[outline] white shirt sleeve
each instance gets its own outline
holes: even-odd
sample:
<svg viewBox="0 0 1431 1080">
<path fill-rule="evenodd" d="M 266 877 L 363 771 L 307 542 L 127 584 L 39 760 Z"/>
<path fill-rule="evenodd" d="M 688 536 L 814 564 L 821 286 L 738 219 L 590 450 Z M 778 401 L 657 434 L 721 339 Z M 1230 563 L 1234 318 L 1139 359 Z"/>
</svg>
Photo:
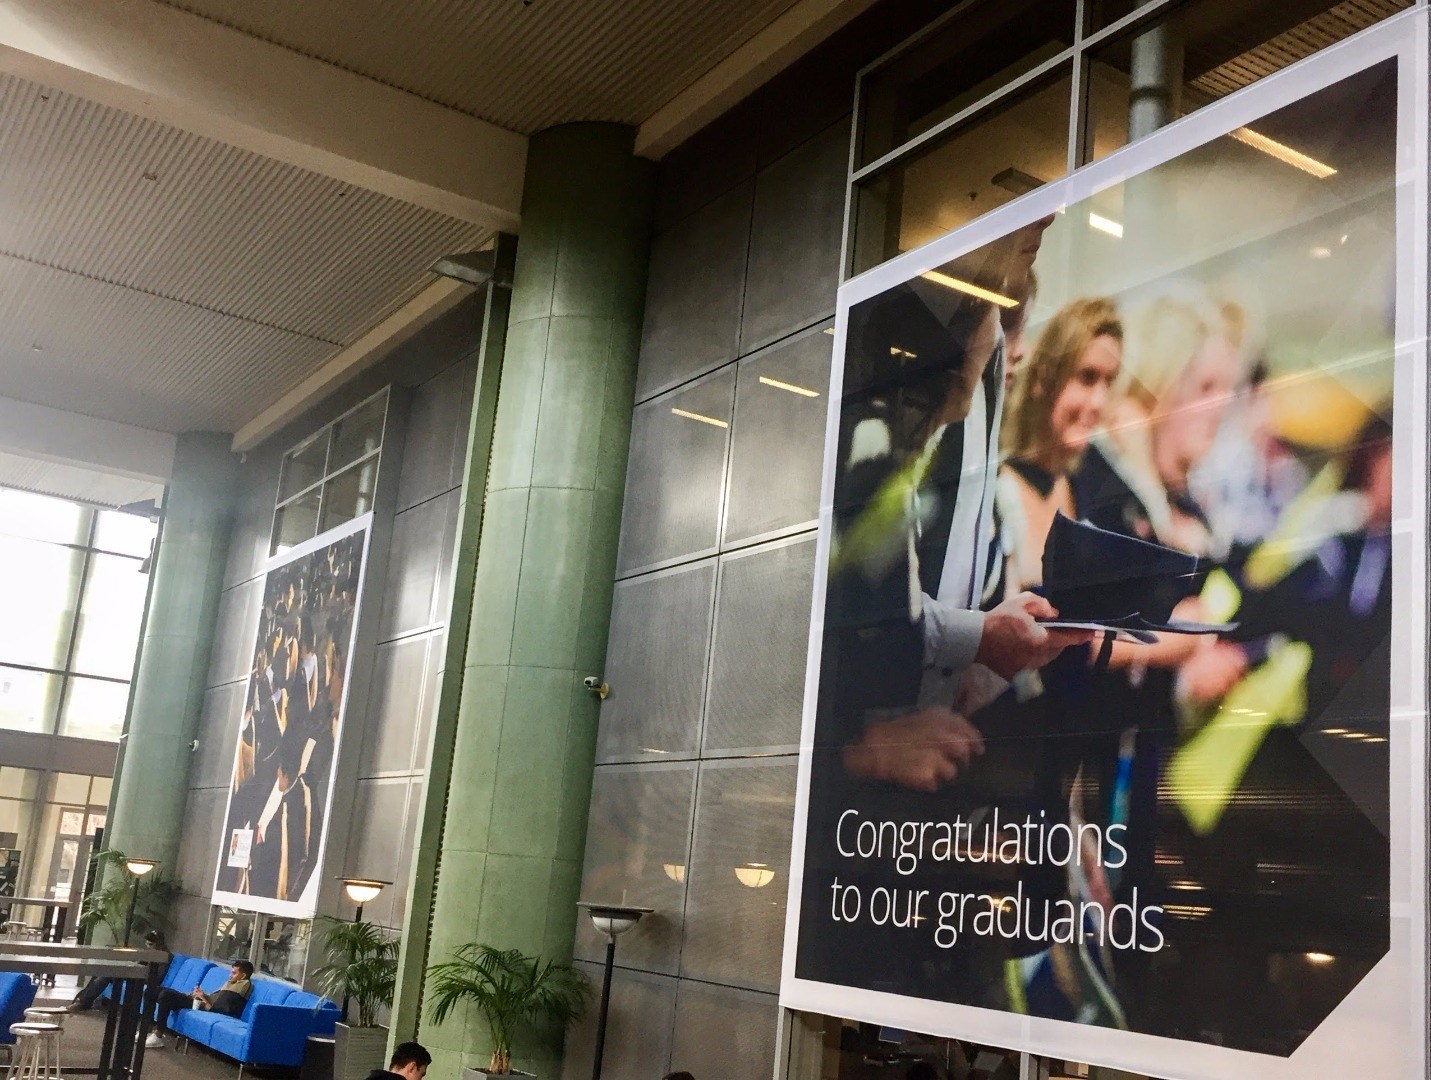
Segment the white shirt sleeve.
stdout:
<svg viewBox="0 0 1431 1080">
<path fill-rule="evenodd" d="M 922 621 L 925 667 L 935 669 L 945 678 L 957 677 L 974 663 L 983 630 L 985 613 L 933 598 L 925 593 L 922 598 Z"/>
</svg>

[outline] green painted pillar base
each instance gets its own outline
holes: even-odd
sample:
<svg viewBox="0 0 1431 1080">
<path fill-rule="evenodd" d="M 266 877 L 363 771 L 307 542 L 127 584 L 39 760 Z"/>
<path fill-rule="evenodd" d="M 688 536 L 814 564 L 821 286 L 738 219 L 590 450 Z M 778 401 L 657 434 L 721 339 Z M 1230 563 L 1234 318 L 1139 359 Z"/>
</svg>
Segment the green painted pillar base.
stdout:
<svg viewBox="0 0 1431 1080">
<path fill-rule="evenodd" d="M 565 961 L 571 957 L 594 758 L 598 702 L 581 682 L 604 664 L 640 332 L 654 187 L 654 165 L 632 156 L 633 131 L 625 126 L 567 124 L 531 138 L 504 363 L 500 384 L 427 957 L 428 965 L 447 959 L 459 945 L 474 941 Z M 418 1034 L 444 1066 L 485 1065 L 491 1039 L 477 1014 L 460 1015 L 439 1026 L 423 1013 Z M 549 1080 L 561 1073 L 560 1036 L 519 1040 L 514 1064 Z"/>
<path fill-rule="evenodd" d="M 159 540 L 152 567 L 153 579 L 105 844 L 130 856 L 158 860 L 167 876 L 175 876 L 195 740 L 201 717 L 213 637 L 233 523 L 233 497 L 238 461 L 229 451 L 229 435 L 192 432 L 179 437 Z"/>
</svg>

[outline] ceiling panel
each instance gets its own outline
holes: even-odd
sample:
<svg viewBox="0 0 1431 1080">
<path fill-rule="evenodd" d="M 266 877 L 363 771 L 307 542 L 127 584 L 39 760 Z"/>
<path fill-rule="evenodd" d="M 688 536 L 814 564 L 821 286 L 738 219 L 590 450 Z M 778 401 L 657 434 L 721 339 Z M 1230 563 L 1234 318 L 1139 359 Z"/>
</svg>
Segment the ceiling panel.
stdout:
<svg viewBox="0 0 1431 1080">
<path fill-rule="evenodd" d="M 189 304 L 0 255 L 0 395 L 111 420 L 168 431 L 211 430 L 230 431 L 315 369 L 335 350 L 326 342 Z"/>
<path fill-rule="evenodd" d="M 348 344 L 422 286 L 425 270 L 439 255 L 472 248 L 484 233 L 480 227 L 229 146 L 16 78 L 0 81 L 0 253 L 336 343 Z"/>
<path fill-rule="evenodd" d="M 92 469 L 40 460 L 0 451 L 0 487 L 8 487 L 103 506 L 119 506 L 133 502 L 152 501 L 163 502 L 164 486 L 158 483 L 119 476 Z"/>
<path fill-rule="evenodd" d="M 638 124 L 794 4 L 795 0 L 518 0 L 350 0 L 346 3 L 256 3 L 252 0 L 158 0 L 525 134 L 570 120 L 607 120 Z"/>
</svg>

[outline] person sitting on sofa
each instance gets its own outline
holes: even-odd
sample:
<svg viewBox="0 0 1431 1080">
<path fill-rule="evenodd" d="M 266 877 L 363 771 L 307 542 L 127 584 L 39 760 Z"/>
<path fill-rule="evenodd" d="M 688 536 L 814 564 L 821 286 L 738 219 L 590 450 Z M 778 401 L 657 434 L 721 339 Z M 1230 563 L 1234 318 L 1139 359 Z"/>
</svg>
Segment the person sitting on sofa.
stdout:
<svg viewBox="0 0 1431 1080">
<path fill-rule="evenodd" d="M 423 1080 L 432 1060 L 430 1053 L 418 1042 L 406 1042 L 396 1046 L 387 1070 L 374 1069 L 365 1080 Z"/>
<path fill-rule="evenodd" d="M 231 965 L 229 980 L 213 994 L 206 993 L 197 985 L 189 995 L 170 988 L 162 988 L 157 996 L 156 1026 L 146 1040 L 146 1048 L 159 1049 L 165 1046 L 164 1035 L 168 1033 L 168 1020 L 174 1011 L 192 1007 L 236 1017 L 241 1016 L 252 989 L 253 964 L 240 959 Z"/>
</svg>

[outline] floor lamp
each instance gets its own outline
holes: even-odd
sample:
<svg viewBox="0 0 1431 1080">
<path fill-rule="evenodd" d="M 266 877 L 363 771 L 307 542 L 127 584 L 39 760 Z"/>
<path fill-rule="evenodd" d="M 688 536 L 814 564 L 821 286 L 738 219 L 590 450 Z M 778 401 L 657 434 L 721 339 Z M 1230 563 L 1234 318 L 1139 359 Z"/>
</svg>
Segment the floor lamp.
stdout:
<svg viewBox="0 0 1431 1080">
<path fill-rule="evenodd" d="M 606 936 L 605 962 L 596 1036 L 592 1080 L 600 1080 L 608 1015 L 610 993 L 617 937 L 634 927 L 643 916 L 652 912 L 652 908 L 621 905 L 614 905 L 583 901 L 578 903 L 578 907 L 586 910 L 596 930 Z"/>
</svg>

